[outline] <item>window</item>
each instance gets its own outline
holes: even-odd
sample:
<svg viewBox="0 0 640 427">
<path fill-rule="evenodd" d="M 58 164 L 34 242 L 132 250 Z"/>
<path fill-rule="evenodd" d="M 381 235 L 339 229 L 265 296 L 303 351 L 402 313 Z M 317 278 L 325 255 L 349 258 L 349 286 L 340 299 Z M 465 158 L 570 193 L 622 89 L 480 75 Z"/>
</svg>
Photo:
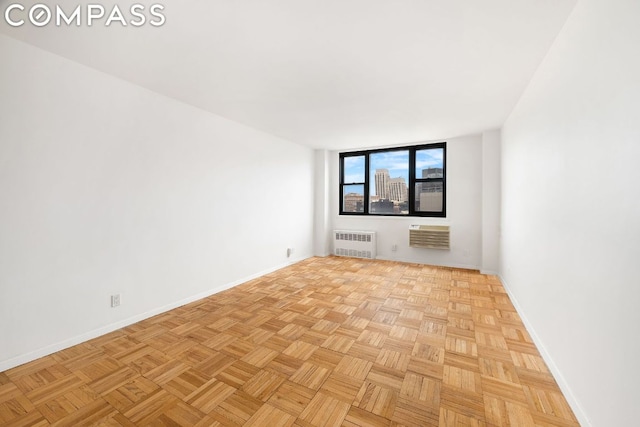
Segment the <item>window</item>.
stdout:
<svg viewBox="0 0 640 427">
<path fill-rule="evenodd" d="M 349 215 L 385 215 L 446 217 L 446 142 L 425 145 L 387 149 L 340 153 L 340 214 Z"/>
</svg>

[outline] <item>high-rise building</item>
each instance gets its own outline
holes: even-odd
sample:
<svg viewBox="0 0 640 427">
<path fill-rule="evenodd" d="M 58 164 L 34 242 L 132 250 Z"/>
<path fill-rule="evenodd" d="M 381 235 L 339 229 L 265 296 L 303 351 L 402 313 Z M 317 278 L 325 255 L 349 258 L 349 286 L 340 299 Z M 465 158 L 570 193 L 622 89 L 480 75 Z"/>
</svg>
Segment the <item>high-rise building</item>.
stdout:
<svg viewBox="0 0 640 427">
<path fill-rule="evenodd" d="M 435 181 L 431 182 L 421 182 L 416 185 L 417 194 L 415 207 L 417 211 L 426 212 L 437 212 L 442 210 L 443 204 L 443 183 L 440 181 Z M 422 170 L 422 178 L 444 178 L 444 173 L 443 168 L 428 168 Z"/>
<path fill-rule="evenodd" d="M 348 193 L 344 195 L 343 212 L 363 212 L 364 201 L 364 197 L 362 194 L 354 193 Z"/>
<path fill-rule="evenodd" d="M 390 214 L 397 213 L 395 209 L 395 203 L 389 200 L 378 200 L 380 201 L 370 203 L 370 213 L 375 214 Z"/>
<path fill-rule="evenodd" d="M 441 182 L 430 182 L 428 183 L 421 183 L 422 188 L 419 194 L 419 198 L 416 199 L 416 210 L 423 212 L 438 212 L 442 210 L 443 204 L 443 187 Z"/>
<path fill-rule="evenodd" d="M 442 178 L 444 177 L 443 168 L 428 168 L 422 170 L 422 178 Z"/>
<path fill-rule="evenodd" d="M 390 177 L 388 169 L 376 169 L 375 176 L 375 191 L 376 195 L 380 197 L 380 199 L 389 199 L 389 187 Z"/>
<path fill-rule="evenodd" d="M 389 199 L 396 202 L 404 202 L 408 200 L 408 191 L 406 182 L 403 177 L 399 177 L 395 178 L 391 178 L 389 182 L 388 190 L 389 194 Z"/>
</svg>

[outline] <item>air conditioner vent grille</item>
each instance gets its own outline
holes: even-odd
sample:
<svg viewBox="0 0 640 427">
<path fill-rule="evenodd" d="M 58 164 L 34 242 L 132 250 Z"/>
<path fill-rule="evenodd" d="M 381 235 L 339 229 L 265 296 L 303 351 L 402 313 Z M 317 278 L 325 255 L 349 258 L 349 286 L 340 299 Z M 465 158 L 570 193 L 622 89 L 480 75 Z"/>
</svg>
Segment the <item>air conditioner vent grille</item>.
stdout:
<svg viewBox="0 0 640 427">
<path fill-rule="evenodd" d="M 450 249 L 450 231 L 449 226 L 432 226 L 420 225 L 418 226 L 411 226 L 409 233 L 409 246 L 417 248 L 440 249 L 446 250 Z"/>
</svg>

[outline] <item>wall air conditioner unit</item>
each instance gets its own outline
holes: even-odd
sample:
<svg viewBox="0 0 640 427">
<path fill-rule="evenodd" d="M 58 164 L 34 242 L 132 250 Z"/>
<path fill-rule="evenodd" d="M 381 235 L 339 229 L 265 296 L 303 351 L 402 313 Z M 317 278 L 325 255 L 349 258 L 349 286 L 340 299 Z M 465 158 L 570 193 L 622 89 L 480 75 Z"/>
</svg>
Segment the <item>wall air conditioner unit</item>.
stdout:
<svg viewBox="0 0 640 427">
<path fill-rule="evenodd" d="M 439 249 L 450 250 L 450 231 L 449 226 L 421 225 L 412 225 L 409 230 L 409 246 L 417 248 Z"/>
<path fill-rule="evenodd" d="M 333 234 L 334 238 L 333 239 L 334 255 L 352 257 L 372 259 L 376 259 L 376 232 L 370 231 L 334 230 Z"/>
</svg>

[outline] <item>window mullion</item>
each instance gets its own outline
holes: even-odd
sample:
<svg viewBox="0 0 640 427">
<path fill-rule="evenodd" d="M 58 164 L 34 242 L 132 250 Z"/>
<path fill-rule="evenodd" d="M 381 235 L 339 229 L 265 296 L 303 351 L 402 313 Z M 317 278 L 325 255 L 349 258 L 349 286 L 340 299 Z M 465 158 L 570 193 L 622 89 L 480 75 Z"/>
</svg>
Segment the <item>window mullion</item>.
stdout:
<svg viewBox="0 0 640 427">
<path fill-rule="evenodd" d="M 364 178 L 365 182 L 364 187 L 364 192 L 363 210 L 364 214 L 369 215 L 369 189 L 370 185 L 369 181 L 370 177 L 369 164 L 369 152 L 365 156 L 365 174 Z"/>
<path fill-rule="evenodd" d="M 415 215 L 415 184 L 416 176 L 415 178 L 416 160 L 416 152 L 415 147 L 409 151 L 409 171 L 408 178 L 409 176 L 408 191 L 408 207 L 409 215 Z"/>
</svg>

